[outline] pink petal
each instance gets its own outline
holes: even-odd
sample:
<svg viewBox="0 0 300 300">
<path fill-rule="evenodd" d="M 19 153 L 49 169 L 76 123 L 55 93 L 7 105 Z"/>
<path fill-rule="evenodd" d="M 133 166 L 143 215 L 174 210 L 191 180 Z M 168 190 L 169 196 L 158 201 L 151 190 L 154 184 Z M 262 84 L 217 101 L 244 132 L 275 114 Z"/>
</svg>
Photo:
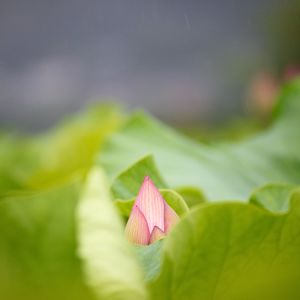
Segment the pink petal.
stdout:
<svg viewBox="0 0 300 300">
<path fill-rule="evenodd" d="M 165 233 L 162 231 L 156 226 L 155 226 L 150 236 L 150 240 L 149 244 L 151 244 L 163 238 L 164 236 L 165 238 Z"/>
<path fill-rule="evenodd" d="M 152 232 L 154 227 L 155 226 L 159 227 L 162 231 L 165 231 L 164 220 L 164 210 L 165 202 L 160 193 L 151 180 L 148 176 L 146 176 L 138 194 L 135 204 L 139 207 L 140 211 L 144 214 L 148 225 L 149 231 Z"/>
<path fill-rule="evenodd" d="M 125 235 L 130 242 L 137 244 L 148 245 L 150 237 L 150 234 L 146 219 L 145 218 L 143 214 L 140 210 L 135 204 L 132 210 L 128 221 L 126 225 L 125 231 Z"/>
<path fill-rule="evenodd" d="M 165 231 L 163 232 L 167 233 L 176 225 L 179 220 L 179 217 L 173 209 L 165 202 L 164 220 L 165 226 Z"/>
</svg>

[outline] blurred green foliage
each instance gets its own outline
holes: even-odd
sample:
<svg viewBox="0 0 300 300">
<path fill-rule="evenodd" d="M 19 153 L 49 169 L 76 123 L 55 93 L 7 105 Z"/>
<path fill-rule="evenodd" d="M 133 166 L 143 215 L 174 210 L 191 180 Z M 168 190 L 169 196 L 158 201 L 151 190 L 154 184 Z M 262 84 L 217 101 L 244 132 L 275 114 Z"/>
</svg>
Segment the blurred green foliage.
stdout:
<svg viewBox="0 0 300 300">
<path fill-rule="evenodd" d="M 300 190 L 299 186 L 300 176 L 300 81 L 296 80 L 284 87 L 271 126 L 234 143 L 224 142 L 205 144 L 188 138 L 144 113 L 135 114 L 128 119 L 118 108 L 110 106 L 92 107 L 81 115 L 70 118 L 54 129 L 40 136 L 22 137 L 15 134 L 1 134 L 0 144 L 0 297 L 6 300 L 71 299 L 251 299 L 297 300 L 299 296 L 300 264 Z M 168 237 L 151 246 L 135 247 L 126 241 L 123 232 L 125 222 L 142 180 L 145 175 L 150 175 L 161 191 L 166 200 L 182 218 Z"/>
</svg>

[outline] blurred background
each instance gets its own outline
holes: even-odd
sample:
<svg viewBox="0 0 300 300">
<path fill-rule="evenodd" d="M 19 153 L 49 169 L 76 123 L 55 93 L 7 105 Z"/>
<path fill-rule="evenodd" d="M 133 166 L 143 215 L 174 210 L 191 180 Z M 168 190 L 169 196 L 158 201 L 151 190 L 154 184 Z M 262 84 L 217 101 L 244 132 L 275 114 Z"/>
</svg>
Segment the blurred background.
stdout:
<svg viewBox="0 0 300 300">
<path fill-rule="evenodd" d="M 244 114 L 250 114 L 263 118 L 267 116 L 281 82 L 299 72 L 300 60 L 300 0 L 254 0 L 250 1 L 174 0 L 101 0 L 79 1 L 72 0 L 33 1 L 0 0 L 0 127 L 17 129 L 26 132 L 39 131 L 52 125 L 66 114 L 72 113 L 96 101 L 118 101 L 129 109 L 144 108 L 163 120 L 182 127 L 192 127 L 201 124 L 217 124 Z"/>
</svg>

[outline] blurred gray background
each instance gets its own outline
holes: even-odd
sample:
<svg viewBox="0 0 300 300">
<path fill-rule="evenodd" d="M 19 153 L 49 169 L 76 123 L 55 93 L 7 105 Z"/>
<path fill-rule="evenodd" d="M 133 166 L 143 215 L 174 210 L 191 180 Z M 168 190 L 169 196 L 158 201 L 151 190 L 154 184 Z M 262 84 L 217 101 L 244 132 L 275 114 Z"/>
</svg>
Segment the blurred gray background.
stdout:
<svg viewBox="0 0 300 300">
<path fill-rule="evenodd" d="M 52 125 L 65 114 L 74 112 L 90 103 L 98 101 L 119 101 L 129 108 L 144 108 L 167 121 L 183 125 L 207 122 L 218 122 L 242 112 L 249 85 L 256 75 L 266 71 L 276 75 L 287 65 L 299 62 L 300 14 L 298 1 L 260 0 L 245 1 L 179 0 L 143 0 L 33 1 L 0 0 L 0 128 L 18 128 L 25 131 L 40 130 Z"/>
</svg>

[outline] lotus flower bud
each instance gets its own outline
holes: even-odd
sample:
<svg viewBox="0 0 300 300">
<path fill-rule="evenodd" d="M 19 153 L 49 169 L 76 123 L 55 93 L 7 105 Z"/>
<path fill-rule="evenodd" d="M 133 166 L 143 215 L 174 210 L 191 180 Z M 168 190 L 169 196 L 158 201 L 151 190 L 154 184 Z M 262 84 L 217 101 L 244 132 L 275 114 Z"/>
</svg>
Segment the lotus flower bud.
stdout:
<svg viewBox="0 0 300 300">
<path fill-rule="evenodd" d="M 173 226 L 178 222 L 179 218 L 175 212 L 166 202 L 154 184 L 148 176 L 146 176 L 140 189 L 134 204 L 125 229 L 125 234 L 129 241 L 135 244 L 146 245 L 153 243 L 167 235 Z"/>
</svg>

